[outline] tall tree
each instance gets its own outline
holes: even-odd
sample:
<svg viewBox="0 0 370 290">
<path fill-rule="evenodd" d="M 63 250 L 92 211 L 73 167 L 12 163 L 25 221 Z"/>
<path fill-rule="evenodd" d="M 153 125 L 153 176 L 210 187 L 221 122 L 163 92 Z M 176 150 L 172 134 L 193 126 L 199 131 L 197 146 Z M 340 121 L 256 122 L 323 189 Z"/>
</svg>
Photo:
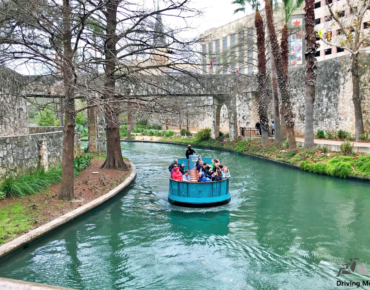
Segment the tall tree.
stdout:
<svg viewBox="0 0 370 290">
<path fill-rule="evenodd" d="M 294 133 L 294 123 L 292 109 L 291 98 L 287 80 L 285 74 L 283 66 L 281 52 L 276 33 L 274 23 L 272 11 L 272 7 L 269 1 L 265 0 L 265 8 L 267 21 L 267 25 L 269 32 L 269 36 L 271 45 L 271 49 L 274 57 L 273 58 L 277 70 L 278 84 L 281 96 L 282 104 L 284 109 L 283 113 L 287 129 L 289 148 L 296 148 L 296 143 Z"/>
<path fill-rule="evenodd" d="M 257 0 L 252 0 L 248 2 L 252 8 L 256 10 L 255 15 L 255 25 L 257 37 L 258 64 L 258 74 L 257 78 L 258 82 L 258 88 L 259 92 L 258 97 L 258 111 L 262 132 L 261 140 L 263 146 L 268 145 L 269 129 L 268 109 L 268 105 L 270 98 L 267 88 L 268 88 L 266 69 L 265 39 L 265 30 L 263 20 L 258 8 L 260 4 Z M 236 0 L 232 3 L 240 5 L 242 6 L 235 10 L 235 13 L 241 11 L 245 11 L 245 1 L 241 0 Z"/>
<path fill-rule="evenodd" d="M 332 25 L 325 27 L 327 31 L 326 38 L 321 37 L 321 40 L 328 45 L 342 48 L 350 54 L 350 68 L 352 80 L 352 98 L 354 107 L 355 121 L 355 133 L 356 141 L 360 141 L 359 136 L 364 134 L 364 129 L 362 108 L 360 90 L 360 68 L 359 57 L 361 52 L 367 50 L 370 42 L 370 36 L 369 32 L 363 30 L 363 21 L 366 13 L 370 6 L 370 0 L 359 1 L 349 0 L 344 3 L 340 2 L 336 2 L 329 4 L 327 0 L 327 6 L 331 17 L 336 25 L 339 28 L 334 35 L 333 32 Z M 350 15 L 345 15 L 346 11 L 350 11 Z"/>
<path fill-rule="evenodd" d="M 313 130 L 314 108 L 315 94 L 316 72 L 316 57 L 315 57 L 317 46 L 316 42 L 315 21 L 315 14 L 314 10 L 315 0 L 305 0 L 305 8 L 306 16 L 305 14 L 306 37 L 306 80 L 305 84 L 306 88 L 305 93 L 305 134 L 304 149 L 310 149 L 314 147 L 314 134 Z"/>
</svg>

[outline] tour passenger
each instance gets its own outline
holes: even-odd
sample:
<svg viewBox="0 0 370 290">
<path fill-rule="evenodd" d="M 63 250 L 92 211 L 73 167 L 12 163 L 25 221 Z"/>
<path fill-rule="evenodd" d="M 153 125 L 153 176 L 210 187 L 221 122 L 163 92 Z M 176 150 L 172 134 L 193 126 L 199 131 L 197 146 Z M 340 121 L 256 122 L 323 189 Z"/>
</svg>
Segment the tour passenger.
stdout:
<svg viewBox="0 0 370 290">
<path fill-rule="evenodd" d="M 186 152 L 186 158 L 189 159 L 189 156 L 192 155 L 196 154 L 196 151 L 191 148 L 192 147 L 189 143 L 188 148 L 188 150 Z"/>
<path fill-rule="evenodd" d="M 173 169 L 175 169 L 173 175 L 172 173 L 172 178 L 173 180 L 182 181 L 182 176 L 183 178 L 182 172 L 181 174 L 180 169 L 178 166 Z"/>
<path fill-rule="evenodd" d="M 203 167 L 203 171 L 206 177 L 210 177 L 212 174 L 212 172 L 210 170 L 211 165 L 210 165 L 206 163 L 204 163 Z"/>
<path fill-rule="evenodd" d="M 212 181 L 221 181 L 223 179 L 221 170 L 219 169 L 218 168 L 216 172 L 212 177 Z"/>
<path fill-rule="evenodd" d="M 204 162 L 201 160 L 200 159 L 198 166 L 196 166 L 196 170 L 199 172 L 203 172 L 203 168 Z"/>
<path fill-rule="evenodd" d="M 202 160 L 201 155 L 200 156 L 199 154 L 198 159 L 196 163 L 196 166 L 198 166 L 200 161 Z"/>
<path fill-rule="evenodd" d="M 188 173 L 191 173 L 187 170 L 186 170 L 184 175 L 182 177 L 182 181 L 185 182 L 190 182 L 191 180 L 190 174 Z"/>
<path fill-rule="evenodd" d="M 228 169 L 225 165 L 223 169 L 224 173 L 224 177 L 226 178 L 230 178 L 231 177 Z"/>
<path fill-rule="evenodd" d="M 211 180 L 209 178 L 205 177 L 203 172 L 199 172 L 199 176 L 198 174 L 199 177 L 198 182 L 210 182 Z"/>
<path fill-rule="evenodd" d="M 181 173 L 184 173 L 184 169 L 185 165 L 181 165 L 181 167 L 179 163 L 178 164 L 178 159 L 175 159 L 171 165 L 168 167 L 170 168 L 168 168 L 171 173 L 173 173 L 173 171 L 174 167 L 178 166 Z"/>
</svg>

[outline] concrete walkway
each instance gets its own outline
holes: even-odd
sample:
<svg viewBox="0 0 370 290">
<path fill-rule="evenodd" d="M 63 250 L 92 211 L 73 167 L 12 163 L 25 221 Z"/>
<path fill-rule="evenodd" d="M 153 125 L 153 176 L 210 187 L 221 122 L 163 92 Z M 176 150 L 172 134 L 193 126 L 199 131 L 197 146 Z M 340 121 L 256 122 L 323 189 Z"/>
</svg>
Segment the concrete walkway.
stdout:
<svg viewBox="0 0 370 290">
<path fill-rule="evenodd" d="M 314 139 L 314 142 L 316 146 L 326 146 L 329 150 L 334 151 L 340 151 L 340 145 L 344 142 L 342 141 L 333 140 L 319 139 Z M 356 142 L 354 141 L 350 143 L 354 146 L 354 152 L 359 152 L 370 153 L 370 143 L 360 142 Z M 300 137 L 296 137 L 296 141 L 301 143 L 304 144 L 304 138 Z"/>
<path fill-rule="evenodd" d="M 69 288 L 67 288 L 59 287 L 40 284 L 23 281 L 14 280 L 10 279 L 0 278 L 0 289 L 5 290 L 73 290 Z"/>
</svg>

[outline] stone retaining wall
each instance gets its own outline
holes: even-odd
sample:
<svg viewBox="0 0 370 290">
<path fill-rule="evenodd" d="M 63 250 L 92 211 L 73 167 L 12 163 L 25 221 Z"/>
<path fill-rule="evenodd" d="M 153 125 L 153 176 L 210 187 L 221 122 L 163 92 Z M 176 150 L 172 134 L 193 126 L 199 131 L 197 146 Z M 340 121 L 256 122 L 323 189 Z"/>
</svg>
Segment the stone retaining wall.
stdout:
<svg viewBox="0 0 370 290">
<path fill-rule="evenodd" d="M 63 126 L 39 126 L 35 127 L 29 127 L 29 134 L 33 134 L 44 133 L 50 132 L 63 131 Z"/>
<path fill-rule="evenodd" d="M 54 166 L 60 164 L 62 159 L 63 131 L 58 131 L 56 132 L 43 133 L 26 135 L 0 137 L 0 181 L 5 179 L 11 175 L 17 176 L 17 175 L 29 173 L 40 167 L 40 161 L 44 161 L 42 166 Z M 47 161 L 45 165 L 45 157 Z"/>
</svg>

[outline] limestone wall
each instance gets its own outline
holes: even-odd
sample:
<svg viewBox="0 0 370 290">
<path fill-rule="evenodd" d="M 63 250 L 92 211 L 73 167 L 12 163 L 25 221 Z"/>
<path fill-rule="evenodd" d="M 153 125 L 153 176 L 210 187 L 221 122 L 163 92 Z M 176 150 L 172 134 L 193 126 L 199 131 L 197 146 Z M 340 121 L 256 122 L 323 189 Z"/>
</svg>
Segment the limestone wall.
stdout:
<svg viewBox="0 0 370 290">
<path fill-rule="evenodd" d="M 29 134 L 45 133 L 50 132 L 63 131 L 63 126 L 38 126 L 36 127 L 29 127 Z"/>
<path fill-rule="evenodd" d="M 39 152 L 44 149 L 42 145 L 45 145 L 47 149 L 47 162 L 49 167 L 60 164 L 62 159 L 63 131 L 57 131 L 57 132 L 33 134 L 28 135 L 10 136 L 0 137 L 0 180 L 3 180 L 11 175 L 18 175 L 31 172 L 39 168 L 41 159 L 44 163 L 45 161 L 44 152 Z"/>
<path fill-rule="evenodd" d="M 28 134 L 28 119 L 27 102 L 22 98 L 5 94 L 0 96 L 0 136 L 4 136 L 24 134 Z"/>
</svg>

